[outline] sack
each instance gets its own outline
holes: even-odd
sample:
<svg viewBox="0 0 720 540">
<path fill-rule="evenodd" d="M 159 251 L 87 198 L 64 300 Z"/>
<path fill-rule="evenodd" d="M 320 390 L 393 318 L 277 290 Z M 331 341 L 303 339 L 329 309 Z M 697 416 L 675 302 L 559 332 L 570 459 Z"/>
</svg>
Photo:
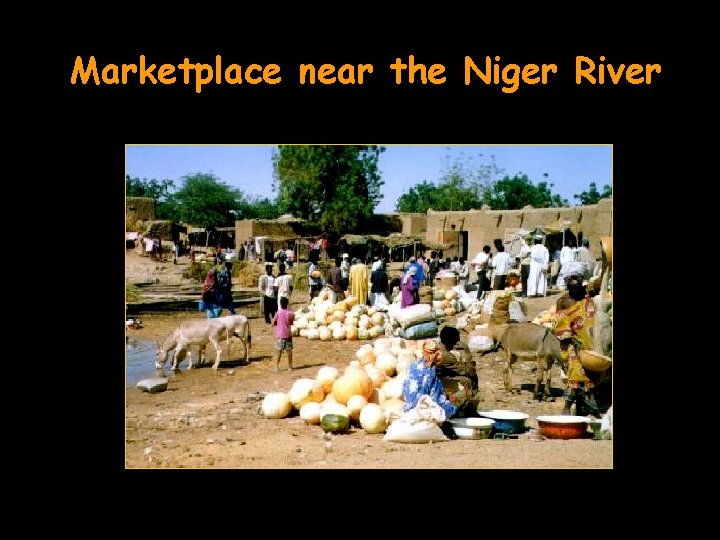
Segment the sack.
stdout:
<svg viewBox="0 0 720 540">
<path fill-rule="evenodd" d="M 450 440 L 444 434 L 436 422 L 423 421 L 411 423 L 401 418 L 393 422 L 387 429 L 386 433 L 382 439 L 386 441 L 409 443 L 426 443 Z"/>
<path fill-rule="evenodd" d="M 416 407 L 402 414 L 401 419 L 409 423 L 428 422 L 433 422 L 439 425 L 443 423 L 446 419 L 446 415 L 445 410 L 427 395 L 423 394 L 419 399 Z"/>
<path fill-rule="evenodd" d="M 437 321 L 432 321 L 414 325 L 404 329 L 400 329 L 399 336 L 408 339 L 414 339 L 412 340 L 422 339 L 430 337 L 434 337 L 438 335 L 438 325 Z"/>
</svg>

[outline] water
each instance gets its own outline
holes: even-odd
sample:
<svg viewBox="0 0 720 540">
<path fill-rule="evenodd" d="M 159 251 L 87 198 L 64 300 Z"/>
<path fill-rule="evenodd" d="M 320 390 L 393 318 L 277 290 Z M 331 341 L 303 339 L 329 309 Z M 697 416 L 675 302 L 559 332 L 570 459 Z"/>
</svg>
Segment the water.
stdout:
<svg viewBox="0 0 720 540">
<path fill-rule="evenodd" d="M 173 376 L 173 372 L 170 368 L 172 362 L 167 362 L 163 369 L 162 373 L 155 369 L 155 343 L 151 340 L 140 340 L 130 339 L 126 346 L 126 387 L 134 387 L 139 380 L 161 376 L 169 378 Z"/>
</svg>

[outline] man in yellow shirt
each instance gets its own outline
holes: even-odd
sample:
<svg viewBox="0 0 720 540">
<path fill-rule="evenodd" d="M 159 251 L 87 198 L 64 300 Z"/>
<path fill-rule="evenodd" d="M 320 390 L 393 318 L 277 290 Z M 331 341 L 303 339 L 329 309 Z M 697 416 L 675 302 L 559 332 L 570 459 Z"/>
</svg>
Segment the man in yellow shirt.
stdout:
<svg viewBox="0 0 720 540">
<path fill-rule="evenodd" d="M 357 305 L 367 305 L 369 281 L 367 266 L 361 261 L 356 258 L 353 258 L 349 274 L 349 287 L 351 295 L 357 299 Z"/>
</svg>

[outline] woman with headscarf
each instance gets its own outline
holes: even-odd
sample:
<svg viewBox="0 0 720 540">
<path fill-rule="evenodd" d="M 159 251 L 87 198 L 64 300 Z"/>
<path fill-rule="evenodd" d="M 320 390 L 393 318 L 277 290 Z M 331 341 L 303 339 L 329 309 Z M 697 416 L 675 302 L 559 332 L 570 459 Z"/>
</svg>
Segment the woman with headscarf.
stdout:
<svg viewBox="0 0 720 540">
<path fill-rule="evenodd" d="M 215 268 L 211 268 L 208 272 L 201 289 L 202 293 L 201 300 L 199 307 L 200 311 L 205 310 L 208 318 L 214 318 L 219 316 L 222 309 L 219 302 L 217 294 L 217 273 Z"/>
<path fill-rule="evenodd" d="M 593 350 L 593 328 L 595 320 L 595 305 L 592 299 L 588 294 L 581 274 L 571 274 L 567 279 L 567 287 L 568 291 L 557 300 L 555 320 L 553 330 L 556 336 L 560 341 L 567 366 L 567 374 L 568 382 L 563 395 L 565 402 L 562 414 L 570 414 L 571 407 L 574 402 L 576 409 L 576 415 L 583 416 L 589 413 L 599 418 L 599 409 L 594 397 L 596 385 L 604 381 L 607 373 L 586 372 L 583 367 L 579 358 L 580 350 Z"/>
<path fill-rule="evenodd" d="M 417 406 L 421 396 L 427 395 L 444 410 L 447 418 L 451 418 L 457 413 L 458 409 L 446 396 L 444 387 L 436 372 L 436 365 L 442 364 L 442 353 L 439 349 L 437 341 L 431 339 L 425 342 L 422 349 L 422 357 L 411 364 L 408 368 L 402 387 L 403 401 L 404 399 L 403 411 L 411 410 Z"/>
<path fill-rule="evenodd" d="M 368 297 L 369 276 L 368 275 L 367 266 L 356 258 L 353 258 L 349 274 L 349 288 L 352 296 L 357 299 L 357 305 L 366 305 Z"/>
<path fill-rule="evenodd" d="M 436 367 L 436 372 L 443 385 L 446 395 L 454 405 L 460 409 L 464 407 L 473 396 L 479 388 L 477 372 L 477 367 L 467 344 L 461 340 L 459 331 L 453 326 L 444 326 L 440 331 L 439 335 L 440 343 L 438 348 L 442 355 L 442 361 Z"/>
<path fill-rule="evenodd" d="M 411 264 L 408 267 L 401 281 L 400 291 L 401 293 L 401 309 L 415 304 L 414 287 L 415 287 L 413 278 L 417 271 L 416 266 Z"/>
</svg>

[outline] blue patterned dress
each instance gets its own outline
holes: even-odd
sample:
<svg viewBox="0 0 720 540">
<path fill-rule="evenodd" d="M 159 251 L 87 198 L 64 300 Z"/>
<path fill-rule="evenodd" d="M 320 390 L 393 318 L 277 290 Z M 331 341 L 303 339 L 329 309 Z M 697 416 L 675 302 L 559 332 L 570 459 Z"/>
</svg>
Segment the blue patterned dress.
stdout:
<svg viewBox="0 0 720 540">
<path fill-rule="evenodd" d="M 442 382 L 437 377 L 435 367 L 425 368 L 425 359 L 420 359 L 410 364 L 404 381 L 402 390 L 404 401 L 403 411 L 407 411 L 416 407 L 421 396 L 426 394 L 445 411 L 447 418 L 451 418 L 457 413 L 457 409 L 446 397 Z"/>
</svg>

